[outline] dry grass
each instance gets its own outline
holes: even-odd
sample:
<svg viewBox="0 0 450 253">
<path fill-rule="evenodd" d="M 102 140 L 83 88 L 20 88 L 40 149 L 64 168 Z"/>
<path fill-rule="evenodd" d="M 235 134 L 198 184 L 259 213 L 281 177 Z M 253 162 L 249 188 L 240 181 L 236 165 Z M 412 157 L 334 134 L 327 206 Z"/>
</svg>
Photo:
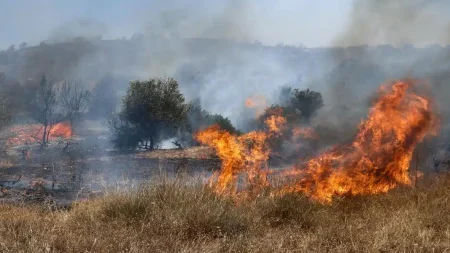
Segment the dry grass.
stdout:
<svg viewBox="0 0 450 253">
<path fill-rule="evenodd" d="M 238 203 L 230 199 L 216 195 L 199 183 L 180 178 L 175 180 L 162 179 L 145 187 L 113 190 L 100 199 L 80 203 L 68 211 L 49 211 L 41 207 L 27 207 L 0 205 L 0 248 L 2 252 L 331 252 L 450 252 L 450 176 L 442 176 L 437 180 L 429 181 L 418 189 L 398 189 L 388 194 L 336 200 L 330 207 L 312 203 L 301 195 L 290 195 L 274 198 L 260 196 L 255 199 Z"/>
<path fill-rule="evenodd" d="M 180 159 L 184 158 L 189 159 L 210 159 L 217 158 L 213 149 L 209 147 L 201 146 L 196 147 L 192 147 L 181 150 L 175 149 L 157 150 L 137 153 L 136 156 L 137 158 L 170 159 Z"/>
</svg>

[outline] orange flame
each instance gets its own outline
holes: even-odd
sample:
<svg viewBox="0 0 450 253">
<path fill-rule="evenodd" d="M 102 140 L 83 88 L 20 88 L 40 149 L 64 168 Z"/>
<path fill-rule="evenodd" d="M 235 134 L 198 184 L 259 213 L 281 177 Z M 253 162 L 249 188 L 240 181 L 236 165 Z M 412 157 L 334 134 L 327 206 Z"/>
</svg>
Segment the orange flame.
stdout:
<svg viewBox="0 0 450 253">
<path fill-rule="evenodd" d="M 233 135 L 226 131 L 220 129 L 218 125 L 214 125 L 198 133 L 196 137 L 202 143 L 212 147 L 216 150 L 217 154 L 222 161 L 222 168 L 215 188 L 217 193 L 234 193 L 237 189 L 237 177 L 241 172 L 246 171 L 248 178 L 250 184 L 257 185 L 266 185 L 266 177 L 259 177 L 261 168 L 265 168 L 270 152 L 266 142 L 267 135 L 263 132 L 252 132 L 239 136 Z"/>
<path fill-rule="evenodd" d="M 334 196 L 363 195 L 384 193 L 399 185 L 408 185 L 412 183 L 408 171 L 414 150 L 417 144 L 421 142 L 426 135 L 434 134 L 437 126 L 437 121 L 432 109 L 432 105 L 429 99 L 414 92 L 415 82 L 411 80 L 394 82 L 390 85 L 382 86 L 379 91 L 380 96 L 370 111 L 367 120 L 361 123 L 354 141 L 349 145 L 338 146 L 323 154 L 280 174 L 285 177 L 296 177 L 295 182 L 281 188 L 278 192 L 282 194 L 289 192 L 301 192 L 316 200 L 326 203 L 330 202 Z M 222 161 L 222 167 L 216 185 L 216 192 L 225 193 L 227 189 L 237 190 L 237 176 L 245 171 L 248 175 L 249 183 L 261 186 L 269 185 L 267 175 L 275 171 L 263 170 L 266 166 L 271 151 L 267 144 L 269 135 L 280 134 L 287 120 L 276 114 L 269 117 L 265 122 L 268 127 L 268 132 L 257 131 L 238 136 L 232 135 L 213 126 L 197 134 L 197 139 L 202 143 L 214 148 Z M 314 131 L 297 129 L 292 132 L 305 136 L 310 136 Z"/>
<path fill-rule="evenodd" d="M 308 139 L 315 139 L 319 137 L 317 135 L 313 128 L 307 127 L 309 128 L 306 128 L 294 127 L 292 131 L 295 139 L 303 138 Z"/>
<path fill-rule="evenodd" d="M 37 140 L 41 139 L 44 131 L 42 125 L 36 124 L 32 124 L 24 126 L 15 126 L 10 129 L 14 137 L 9 138 L 7 142 L 10 145 L 22 145 L 27 143 L 29 144 L 36 143 Z M 72 128 L 69 122 L 62 122 L 54 125 L 49 133 L 49 140 L 53 140 L 59 138 L 69 138 L 73 136 Z"/>
<path fill-rule="evenodd" d="M 64 122 L 56 124 L 51 130 L 50 133 L 50 138 L 69 138 L 73 136 L 72 128 L 69 122 Z"/>
<path fill-rule="evenodd" d="M 222 166 L 220 174 L 217 179 L 216 192 L 221 193 L 227 192 L 232 193 L 236 192 L 237 188 L 237 178 L 242 172 L 246 173 L 249 184 L 256 189 L 263 187 L 268 185 L 267 178 L 267 174 L 268 170 L 267 163 L 271 151 L 267 141 L 268 137 L 274 135 L 280 135 L 283 127 L 286 121 L 282 116 L 276 115 L 272 115 L 265 121 L 269 128 L 267 132 L 259 131 L 253 131 L 239 136 L 233 135 L 226 131 L 220 129 L 218 125 L 214 125 L 196 134 L 196 138 L 199 142 L 214 148 L 222 162 Z"/>
<path fill-rule="evenodd" d="M 254 96 L 247 98 L 245 102 L 245 106 L 249 108 L 253 108 L 256 109 L 256 116 L 258 117 L 263 114 L 266 107 L 266 99 L 264 96 L 260 95 L 254 95 Z"/>
<path fill-rule="evenodd" d="M 380 97 L 371 110 L 367 120 L 361 123 L 355 139 L 351 145 L 339 147 L 307 162 L 305 167 L 297 184 L 286 187 L 283 192 L 302 192 L 322 202 L 330 202 L 333 196 L 358 195 L 364 195 L 384 193 L 399 185 L 410 185 L 411 181 L 408 171 L 413 152 L 416 146 L 426 135 L 435 133 L 436 125 L 436 120 L 432 109 L 430 100 L 413 92 L 414 81 L 399 81 L 390 86 L 382 86 L 380 90 Z"/>
</svg>

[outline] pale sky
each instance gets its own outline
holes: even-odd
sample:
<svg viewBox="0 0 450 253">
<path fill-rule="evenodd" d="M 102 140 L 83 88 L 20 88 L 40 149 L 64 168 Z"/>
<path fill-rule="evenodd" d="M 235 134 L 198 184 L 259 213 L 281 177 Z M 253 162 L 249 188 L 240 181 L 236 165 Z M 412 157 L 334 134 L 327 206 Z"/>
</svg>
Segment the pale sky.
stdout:
<svg viewBox="0 0 450 253">
<path fill-rule="evenodd" d="M 92 29 L 101 34 L 106 38 L 130 37 L 133 33 L 145 31 L 146 27 L 156 26 L 154 20 L 160 20 L 161 13 L 169 13 L 170 17 L 176 16 L 178 21 L 167 21 L 166 23 L 182 21 L 190 23 L 190 28 L 208 25 L 210 18 L 216 18 L 228 10 L 227 15 L 233 15 L 232 20 L 236 19 L 237 26 L 242 29 L 241 33 L 250 34 L 247 39 L 252 40 L 258 40 L 266 44 L 275 44 L 281 42 L 288 44 L 302 44 L 310 47 L 327 46 L 340 30 L 344 29 L 351 10 L 352 0 L 282 0 L 278 1 L 268 0 L 166 0 L 72 0 L 0 0 L 0 49 L 4 49 L 13 44 L 17 45 L 24 41 L 30 44 L 36 44 L 43 40 L 49 39 L 52 35 L 62 33 L 76 33 L 76 28 L 67 24 L 83 20 L 88 20 L 95 24 Z M 192 37 L 204 35 L 203 30 L 190 33 Z M 245 25 L 241 25 L 241 20 L 245 20 Z M 237 29 L 235 25 L 231 30 Z"/>
</svg>

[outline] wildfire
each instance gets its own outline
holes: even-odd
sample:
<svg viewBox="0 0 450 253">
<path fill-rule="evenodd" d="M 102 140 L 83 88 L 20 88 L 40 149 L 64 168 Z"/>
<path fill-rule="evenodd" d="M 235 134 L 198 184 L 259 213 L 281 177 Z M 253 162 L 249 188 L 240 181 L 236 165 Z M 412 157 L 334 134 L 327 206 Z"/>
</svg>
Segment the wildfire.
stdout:
<svg viewBox="0 0 450 253">
<path fill-rule="evenodd" d="M 379 97 L 371 109 L 367 119 L 361 123 L 355 138 L 351 144 L 337 146 L 321 155 L 280 174 L 286 177 L 295 176 L 293 183 L 281 188 L 278 192 L 282 194 L 289 192 L 301 192 L 316 200 L 326 203 L 331 201 L 334 196 L 365 195 L 384 193 L 399 185 L 408 185 L 412 183 L 408 171 L 415 147 L 426 135 L 434 134 L 437 124 L 431 102 L 427 97 L 419 95 L 414 92 L 415 82 L 411 80 L 406 81 L 398 81 L 389 85 L 382 86 L 379 91 Z M 267 131 L 256 131 L 236 136 L 222 130 L 217 126 L 212 126 L 197 134 L 197 139 L 202 143 L 214 148 L 223 163 L 215 188 L 218 193 L 224 193 L 228 190 L 236 191 L 238 175 L 244 172 L 248 175 L 249 183 L 253 186 L 269 186 L 267 164 L 271 151 L 267 143 L 270 136 L 281 133 L 286 121 L 283 117 L 275 114 L 266 119 Z M 314 131 L 310 129 L 298 129 L 293 130 L 294 136 L 309 137 L 315 137 Z"/>
<path fill-rule="evenodd" d="M 55 125 L 50 131 L 50 138 L 69 138 L 73 136 L 72 128 L 69 122 L 63 122 Z"/>
<path fill-rule="evenodd" d="M 294 127 L 292 131 L 295 139 L 303 138 L 308 139 L 316 139 L 317 137 L 317 135 L 313 128 L 310 127 L 306 128 Z"/>
<path fill-rule="evenodd" d="M 222 161 L 222 168 L 215 188 L 218 193 L 226 193 L 224 192 L 234 193 L 237 188 L 237 178 L 240 173 L 246 171 L 248 175 L 249 184 L 257 185 L 266 184 L 266 178 L 258 178 L 261 180 L 256 180 L 259 175 L 261 175 L 260 171 L 261 167 L 265 167 L 270 153 L 266 140 L 267 136 L 264 132 L 252 132 L 239 136 L 233 135 L 226 131 L 220 129 L 218 125 L 214 125 L 197 134 L 197 139 L 202 143 L 212 147 L 216 150 L 217 154 Z"/>
<path fill-rule="evenodd" d="M 36 124 L 31 124 L 29 125 L 12 127 L 10 130 L 13 134 L 12 138 L 8 139 L 8 145 L 22 145 L 27 143 L 30 144 L 37 142 L 43 136 L 44 130 L 42 125 Z M 49 133 L 49 140 L 53 140 L 59 138 L 68 138 L 72 137 L 72 128 L 69 122 L 62 122 L 57 124 L 52 127 Z"/>
<path fill-rule="evenodd" d="M 264 113 L 264 109 L 266 108 L 266 99 L 264 96 L 260 95 L 254 95 L 254 96 L 247 98 L 245 102 L 245 106 L 249 108 L 253 108 L 256 109 L 256 116 L 258 117 L 262 114 Z"/>
<path fill-rule="evenodd" d="M 198 141 L 209 146 L 214 148 L 222 162 L 222 167 L 215 188 L 218 193 L 235 193 L 237 189 L 237 181 L 239 174 L 245 172 L 247 176 L 248 182 L 251 186 L 257 189 L 268 185 L 267 178 L 267 174 L 268 170 L 267 163 L 271 151 L 268 144 L 267 140 L 269 136 L 279 134 L 286 120 L 282 117 L 277 115 L 273 115 L 266 120 L 269 127 L 268 132 L 258 131 L 253 131 L 239 136 L 233 135 L 226 131 L 220 129 L 218 125 L 214 125 L 198 133 L 196 137 Z"/>
<path fill-rule="evenodd" d="M 427 134 L 434 134 L 436 127 L 436 121 L 431 106 L 430 100 L 413 92 L 414 81 L 399 81 L 390 86 L 381 86 L 380 91 L 380 97 L 371 109 L 367 120 L 361 123 L 355 139 L 350 146 L 341 146 L 308 161 L 303 169 L 299 181 L 283 190 L 285 192 L 303 192 L 315 199 L 325 202 L 330 202 L 333 196 L 358 195 L 364 195 L 384 193 L 399 185 L 408 185 L 412 183 L 408 171 L 413 152 L 416 146 Z"/>
</svg>

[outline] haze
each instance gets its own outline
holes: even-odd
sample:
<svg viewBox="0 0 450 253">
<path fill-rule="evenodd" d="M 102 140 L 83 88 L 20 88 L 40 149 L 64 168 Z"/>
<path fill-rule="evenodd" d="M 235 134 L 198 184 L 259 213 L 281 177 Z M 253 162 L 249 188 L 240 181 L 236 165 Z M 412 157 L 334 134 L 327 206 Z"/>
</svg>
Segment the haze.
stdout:
<svg viewBox="0 0 450 253">
<path fill-rule="evenodd" d="M 196 0 L 192 1 L 178 0 L 163 1 L 159 0 L 148 1 L 140 0 L 127 1 L 111 0 L 88 1 L 90 0 L 70 1 L 46 0 L 35 1 L 27 0 L 0 1 L 0 30 L 3 34 L 0 40 L 0 48 L 6 48 L 14 44 L 25 42 L 32 45 L 65 33 L 73 35 L 101 35 L 105 38 L 115 39 L 123 36 L 130 37 L 133 33 L 143 32 L 156 27 L 165 22 L 165 25 L 178 25 L 183 36 L 190 37 L 211 37 L 240 40 L 255 41 L 260 41 L 265 44 L 272 44 L 283 43 L 293 45 L 305 45 L 309 47 L 327 46 L 335 35 L 344 27 L 351 10 L 352 1 L 324 0 L 314 1 L 302 0 L 272 1 L 268 0 L 256 1 L 234 1 L 226 0 L 214 1 Z M 216 34 L 203 26 L 216 22 L 219 15 L 228 15 L 227 11 L 235 15 L 231 21 L 235 21 L 242 30 L 239 34 Z M 71 32 L 63 28 L 68 25 L 72 25 Z M 77 24 L 78 28 L 74 28 L 73 24 Z M 186 26 L 190 27 L 186 33 Z"/>
</svg>

